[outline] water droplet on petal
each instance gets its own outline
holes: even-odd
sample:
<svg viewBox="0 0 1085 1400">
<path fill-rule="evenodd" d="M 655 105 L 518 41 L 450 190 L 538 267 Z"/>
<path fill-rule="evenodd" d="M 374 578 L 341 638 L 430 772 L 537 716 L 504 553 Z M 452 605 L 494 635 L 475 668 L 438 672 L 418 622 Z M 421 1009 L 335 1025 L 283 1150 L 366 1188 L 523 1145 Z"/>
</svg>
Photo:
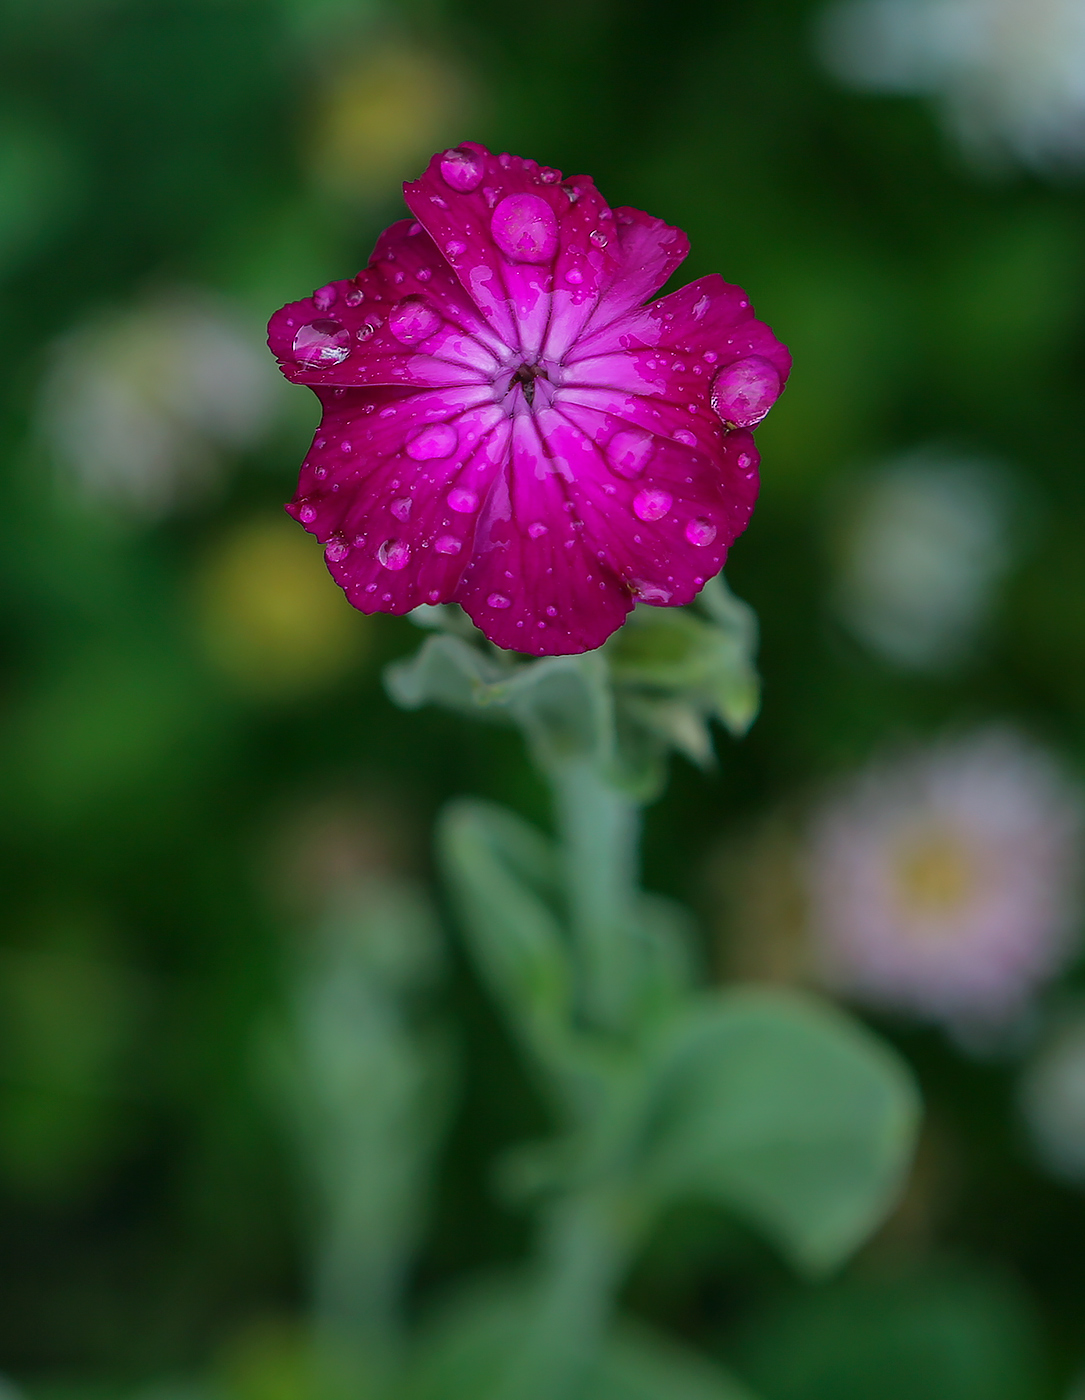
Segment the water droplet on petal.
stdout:
<svg viewBox="0 0 1085 1400">
<path fill-rule="evenodd" d="M 696 546 L 704 547 L 710 545 L 716 537 L 717 529 L 711 522 L 702 518 L 689 520 L 685 528 L 685 536 L 690 543 Z"/>
<path fill-rule="evenodd" d="M 410 558 L 410 547 L 405 541 L 397 540 L 387 540 L 379 548 L 377 557 L 381 565 L 390 570 L 397 571 L 405 568 Z"/>
<path fill-rule="evenodd" d="M 455 487 L 448 493 L 447 500 L 450 508 L 459 513 L 471 513 L 478 507 L 478 496 L 474 491 L 461 487 Z"/>
<path fill-rule="evenodd" d="M 302 523 L 307 524 L 312 523 L 316 518 L 317 512 L 314 506 L 310 504 L 302 504 L 299 510 L 299 519 Z"/>
<path fill-rule="evenodd" d="M 763 357 L 754 355 L 725 366 L 717 374 L 713 382 L 711 400 L 713 409 L 724 422 L 746 428 L 754 427 L 763 420 L 779 396 L 782 387 L 780 377 L 774 365 Z"/>
<path fill-rule="evenodd" d="M 491 217 L 491 233 L 500 251 L 511 260 L 530 263 L 542 263 L 550 261 L 557 249 L 558 239 L 557 218 L 549 203 L 540 196 L 528 193 L 508 195 L 497 204 Z"/>
<path fill-rule="evenodd" d="M 697 436 L 692 432 L 685 429 L 679 429 L 674 432 L 674 440 L 681 444 L 692 448 L 697 446 Z"/>
<path fill-rule="evenodd" d="M 552 618 L 557 616 L 557 608 L 552 605 L 546 607 L 546 615 Z"/>
<path fill-rule="evenodd" d="M 328 562 L 340 562 L 349 555 L 351 547 L 343 538 L 334 537 L 325 544 L 325 557 Z"/>
<path fill-rule="evenodd" d="M 547 167 L 542 167 L 539 172 L 539 176 L 542 181 L 547 184 L 552 184 L 557 182 L 560 178 L 560 172 L 555 169 Z"/>
<path fill-rule="evenodd" d="M 642 474 L 654 451 L 654 442 L 651 434 L 636 428 L 632 428 L 614 433 L 605 450 L 609 466 L 616 473 L 626 479 L 634 479 Z"/>
<path fill-rule="evenodd" d="M 565 275 L 568 282 L 575 285 L 582 283 L 583 279 L 583 275 L 579 268 L 575 267 L 571 267 L 567 271 Z"/>
<path fill-rule="evenodd" d="M 466 193 L 476 189 L 481 182 L 484 174 L 484 162 L 480 156 L 468 149 L 462 147 L 448 150 L 442 156 L 439 165 L 440 173 L 446 184 L 458 192 Z"/>
<path fill-rule="evenodd" d="M 487 599 L 487 604 L 491 607 L 497 609 L 504 609 L 511 606 L 511 600 L 503 595 L 496 593 L 491 593 Z"/>
<path fill-rule="evenodd" d="M 305 367 L 316 368 L 329 367 L 340 363 L 347 358 L 351 350 L 350 332 L 337 321 L 330 319 L 319 319 L 305 325 L 298 330 L 293 341 L 293 351 L 296 361 Z"/>
<path fill-rule="evenodd" d="M 436 310 L 420 297 L 408 296 L 394 307 L 389 316 L 388 329 L 398 342 L 405 345 L 412 345 L 432 335 L 442 323 L 442 318 Z"/>
<path fill-rule="evenodd" d="M 454 452 L 458 443 L 458 434 L 455 428 L 448 424 L 439 423 L 424 426 L 414 433 L 406 444 L 407 455 L 416 461 L 445 458 Z"/>
<path fill-rule="evenodd" d="M 443 535 L 436 539 L 434 546 L 436 552 L 445 555 L 452 555 L 460 552 L 462 545 L 462 541 L 455 536 L 447 535 Z"/>
<path fill-rule="evenodd" d="M 390 509 L 393 516 L 402 522 L 406 522 L 409 517 L 413 503 L 410 497 L 405 497 L 392 502 Z"/>
<path fill-rule="evenodd" d="M 445 252 L 449 258 L 454 259 L 466 251 L 466 245 L 461 241 L 453 239 L 447 242 L 445 246 Z"/>
<path fill-rule="evenodd" d="M 314 291 L 312 300 L 318 311 L 325 312 L 337 301 L 337 289 L 332 283 Z"/>
<path fill-rule="evenodd" d="M 663 519 L 671 509 L 673 498 L 668 492 L 655 488 L 643 488 L 633 499 L 633 511 L 641 521 L 651 522 Z"/>
<path fill-rule="evenodd" d="M 741 453 L 737 459 L 737 464 L 740 469 L 744 470 L 750 467 L 751 463 L 751 459 L 749 455 L 745 453 Z"/>
<path fill-rule="evenodd" d="M 344 300 L 347 306 L 354 308 L 361 304 L 364 299 L 364 293 L 359 287 L 354 287 L 346 293 Z"/>
<path fill-rule="evenodd" d="M 606 247 L 608 243 L 608 237 L 600 230 L 593 230 L 589 236 L 592 243 L 601 249 Z"/>
<path fill-rule="evenodd" d="M 536 539 L 540 538 L 548 533 L 548 528 L 543 522 L 532 522 L 527 529 L 527 533 L 531 539 Z"/>
</svg>

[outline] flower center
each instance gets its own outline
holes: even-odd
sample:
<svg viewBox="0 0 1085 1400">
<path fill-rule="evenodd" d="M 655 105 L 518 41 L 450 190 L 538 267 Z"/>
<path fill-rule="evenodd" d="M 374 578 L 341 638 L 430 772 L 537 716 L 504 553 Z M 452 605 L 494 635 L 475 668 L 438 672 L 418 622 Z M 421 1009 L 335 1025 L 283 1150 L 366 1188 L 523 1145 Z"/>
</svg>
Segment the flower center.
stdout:
<svg viewBox="0 0 1085 1400">
<path fill-rule="evenodd" d="M 547 375 L 541 365 L 524 363 L 514 373 L 511 381 L 512 385 L 518 384 L 522 387 L 525 399 L 529 407 L 533 404 L 535 393 L 535 380 L 540 377 L 546 379 Z"/>
<path fill-rule="evenodd" d="M 931 833 L 906 844 L 898 855 L 895 871 L 898 897 L 909 912 L 922 916 L 934 917 L 956 913 L 976 891 L 976 873 L 968 855 L 949 833 Z"/>
</svg>

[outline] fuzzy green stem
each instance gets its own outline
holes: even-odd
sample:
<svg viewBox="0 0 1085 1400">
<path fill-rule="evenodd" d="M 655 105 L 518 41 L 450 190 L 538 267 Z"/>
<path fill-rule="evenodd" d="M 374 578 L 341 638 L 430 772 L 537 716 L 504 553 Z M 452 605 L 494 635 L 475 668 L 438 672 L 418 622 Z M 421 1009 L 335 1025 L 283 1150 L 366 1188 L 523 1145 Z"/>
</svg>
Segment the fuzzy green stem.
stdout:
<svg viewBox="0 0 1085 1400">
<path fill-rule="evenodd" d="M 539 1263 L 540 1271 L 528 1325 L 507 1368 L 488 1400 L 578 1400 L 607 1330 L 618 1280 L 628 1261 L 631 1232 L 613 1198 L 597 1193 L 586 1193 L 556 1202 L 544 1224 Z"/>
<path fill-rule="evenodd" d="M 572 759 L 550 766 L 548 774 L 553 787 L 571 930 L 580 965 L 583 1010 L 589 1023 L 608 1030 L 622 1030 L 627 1023 L 629 1005 L 635 981 L 637 958 L 635 923 L 640 815 L 638 804 L 603 779 L 596 764 L 586 759 Z"/>
</svg>

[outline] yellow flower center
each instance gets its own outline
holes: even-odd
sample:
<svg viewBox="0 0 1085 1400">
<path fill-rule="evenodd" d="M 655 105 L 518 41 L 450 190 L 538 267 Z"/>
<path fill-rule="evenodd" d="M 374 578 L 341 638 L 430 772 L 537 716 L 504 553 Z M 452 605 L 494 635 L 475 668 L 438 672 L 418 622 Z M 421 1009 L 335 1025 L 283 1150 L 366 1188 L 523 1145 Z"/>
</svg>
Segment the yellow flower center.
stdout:
<svg viewBox="0 0 1085 1400">
<path fill-rule="evenodd" d="M 898 896 L 906 911 L 911 914 L 926 917 L 950 914 L 967 901 L 974 887 L 975 875 L 973 864 L 963 846 L 947 832 L 932 832 L 902 844 L 896 860 L 895 874 Z"/>
</svg>

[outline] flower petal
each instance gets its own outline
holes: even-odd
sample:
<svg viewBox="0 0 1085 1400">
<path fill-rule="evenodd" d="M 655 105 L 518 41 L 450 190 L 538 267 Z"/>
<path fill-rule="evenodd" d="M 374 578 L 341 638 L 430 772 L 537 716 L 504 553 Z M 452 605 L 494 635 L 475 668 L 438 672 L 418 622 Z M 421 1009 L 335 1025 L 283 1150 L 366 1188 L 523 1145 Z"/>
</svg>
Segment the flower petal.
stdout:
<svg viewBox="0 0 1085 1400">
<path fill-rule="evenodd" d="M 503 342 L 528 357 L 537 357 L 556 320 L 562 328 L 553 344 L 569 345 L 619 267 L 618 241 L 612 212 L 586 176 L 574 177 L 561 183 L 561 173 L 512 155 L 495 156 L 478 143 L 469 143 L 434 156 L 421 178 L 404 186 L 406 202 L 450 263 L 468 293 Z M 477 183 L 465 184 L 457 172 L 468 165 Z"/>
<path fill-rule="evenodd" d="M 416 385 L 427 387 L 474 382 L 492 377 L 508 353 L 491 332 L 430 239 L 416 222 L 404 219 L 383 233 L 368 267 L 351 280 L 332 283 L 302 301 L 289 304 L 271 318 L 268 341 L 288 379 L 313 386 Z"/>
<path fill-rule="evenodd" d="M 449 601 L 471 556 L 479 514 L 508 454 L 509 420 L 495 405 L 471 397 L 470 391 L 411 393 L 381 388 L 319 390 L 325 413 L 302 469 L 298 494 L 286 509 L 324 543 L 329 569 L 353 605 L 365 612 L 405 612 L 420 604 Z"/>
</svg>

